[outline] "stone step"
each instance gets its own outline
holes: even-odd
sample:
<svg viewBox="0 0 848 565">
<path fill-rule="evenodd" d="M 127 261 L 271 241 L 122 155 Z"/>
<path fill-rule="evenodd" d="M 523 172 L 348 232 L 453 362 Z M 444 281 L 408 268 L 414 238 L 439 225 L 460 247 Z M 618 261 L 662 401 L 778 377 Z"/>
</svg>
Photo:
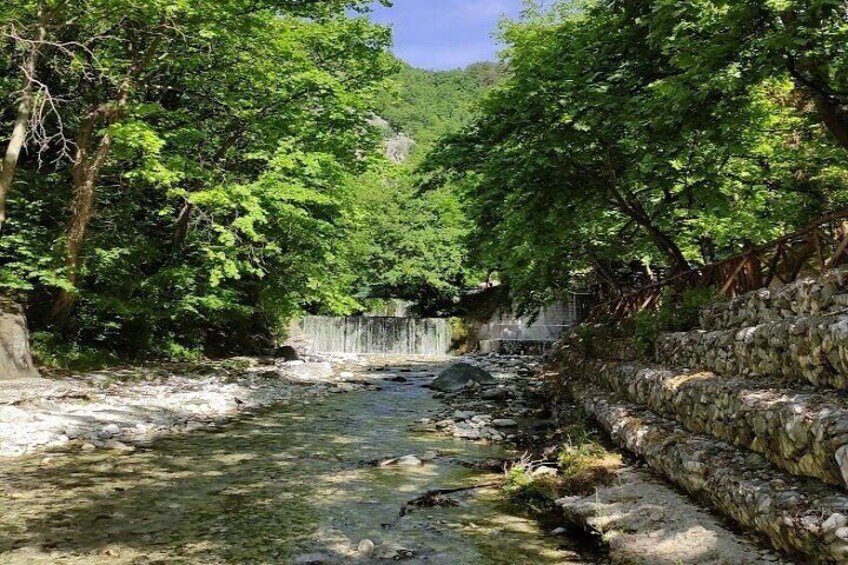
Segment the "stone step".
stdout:
<svg viewBox="0 0 848 565">
<path fill-rule="evenodd" d="M 605 429 L 619 446 L 632 452 L 686 491 L 742 525 L 764 535 L 776 548 L 801 557 L 802 562 L 848 563 L 848 496 L 813 479 L 795 477 L 777 469 L 761 456 L 702 435 L 691 433 L 676 423 L 622 400 L 614 394 L 598 386 L 574 378 L 564 382 L 579 405 Z"/>
<path fill-rule="evenodd" d="M 592 382 L 614 392 L 662 416 L 675 419 L 690 432 L 708 434 L 726 442 L 764 455 L 775 465 L 795 475 L 813 477 L 842 488 L 848 487 L 848 402 L 841 393 L 820 392 L 810 387 L 791 390 L 778 380 L 725 377 L 708 372 L 693 372 L 685 370 L 670 370 L 633 363 L 619 363 L 575 358 L 568 364 Z"/>
<path fill-rule="evenodd" d="M 788 317 L 803 316 L 814 316 L 841 311 L 848 308 L 848 268 L 840 268 L 828 272 L 817 278 L 805 278 L 774 289 L 761 289 L 727 301 L 713 303 L 704 308 L 701 313 L 701 327 L 707 330 L 720 330 L 759 325 L 765 323 L 777 321 Z"/>
<path fill-rule="evenodd" d="M 819 387 L 848 388 L 848 316 L 843 315 L 827 316 L 801 316 L 744 328 L 737 330 L 697 331 L 663 334 L 656 341 L 655 353 L 656 361 L 663 365 L 709 370 L 722 375 L 764 376 L 779 377 L 794 380 L 805 380 Z"/>
</svg>

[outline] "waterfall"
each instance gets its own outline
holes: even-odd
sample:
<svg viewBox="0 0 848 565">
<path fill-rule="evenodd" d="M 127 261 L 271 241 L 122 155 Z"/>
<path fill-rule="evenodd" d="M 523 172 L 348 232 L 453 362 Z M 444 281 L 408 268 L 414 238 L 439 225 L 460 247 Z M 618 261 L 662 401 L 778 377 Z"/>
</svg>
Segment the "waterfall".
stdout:
<svg viewBox="0 0 848 565">
<path fill-rule="evenodd" d="M 451 345 L 451 326 L 449 320 L 440 318 L 378 317 L 342 317 L 308 316 L 299 321 L 299 329 L 315 351 L 327 353 L 353 353 L 442 356 L 449 353 Z"/>
</svg>

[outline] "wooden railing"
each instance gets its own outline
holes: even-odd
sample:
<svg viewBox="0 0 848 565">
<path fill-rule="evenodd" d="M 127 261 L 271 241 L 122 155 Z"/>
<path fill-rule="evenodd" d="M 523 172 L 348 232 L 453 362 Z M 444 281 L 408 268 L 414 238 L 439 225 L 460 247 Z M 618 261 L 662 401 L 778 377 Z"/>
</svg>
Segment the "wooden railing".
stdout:
<svg viewBox="0 0 848 565">
<path fill-rule="evenodd" d="M 835 267 L 848 262 L 848 210 L 827 215 L 802 229 L 761 246 L 752 246 L 743 253 L 718 262 L 685 272 L 597 305 L 592 310 L 588 320 L 597 322 L 607 319 L 620 319 L 642 311 L 658 307 L 669 290 L 678 293 L 693 289 L 714 288 L 719 296 L 734 297 L 750 291 L 768 287 L 777 282 L 786 284 L 795 281 L 800 275 L 821 274 Z"/>
</svg>

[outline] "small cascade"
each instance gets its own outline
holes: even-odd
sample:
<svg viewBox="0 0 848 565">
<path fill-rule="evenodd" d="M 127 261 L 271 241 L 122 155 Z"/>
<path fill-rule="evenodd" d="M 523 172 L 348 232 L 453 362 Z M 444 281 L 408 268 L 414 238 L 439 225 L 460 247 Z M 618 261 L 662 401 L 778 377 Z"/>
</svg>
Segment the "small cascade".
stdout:
<svg viewBox="0 0 848 565">
<path fill-rule="evenodd" d="M 306 316 L 298 324 L 303 336 L 315 351 L 329 353 L 377 354 L 443 356 L 449 353 L 451 346 L 451 328 L 449 319 L 437 318 L 386 317 L 344 317 Z"/>
</svg>

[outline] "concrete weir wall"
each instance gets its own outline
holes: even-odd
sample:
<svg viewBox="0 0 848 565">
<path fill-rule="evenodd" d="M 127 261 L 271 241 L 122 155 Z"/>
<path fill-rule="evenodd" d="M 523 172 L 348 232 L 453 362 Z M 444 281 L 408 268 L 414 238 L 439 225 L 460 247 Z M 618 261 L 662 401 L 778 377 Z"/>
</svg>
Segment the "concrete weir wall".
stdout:
<svg viewBox="0 0 848 565">
<path fill-rule="evenodd" d="M 0 380 L 9 380 L 13 379 L 38 377 L 38 373 L 35 367 L 31 356 L 27 323 L 21 307 L 11 301 L 0 299 Z"/>
<path fill-rule="evenodd" d="M 449 353 L 451 346 L 451 328 L 449 319 L 434 318 L 388 317 L 336 317 L 308 316 L 299 321 L 299 329 L 302 336 L 312 349 L 319 352 L 330 353 L 387 354 L 443 356 Z"/>
</svg>

